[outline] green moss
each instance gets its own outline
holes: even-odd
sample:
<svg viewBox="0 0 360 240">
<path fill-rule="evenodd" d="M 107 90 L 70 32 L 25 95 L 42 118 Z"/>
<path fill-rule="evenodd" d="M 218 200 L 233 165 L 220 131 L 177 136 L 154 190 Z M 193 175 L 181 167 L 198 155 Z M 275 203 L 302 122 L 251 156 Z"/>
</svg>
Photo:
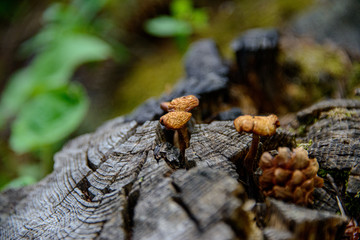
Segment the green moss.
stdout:
<svg viewBox="0 0 360 240">
<path fill-rule="evenodd" d="M 354 197 L 356 198 L 360 198 L 360 191 L 358 192 L 357 193 Z"/>
<path fill-rule="evenodd" d="M 321 114 L 321 117 L 334 118 L 332 119 L 341 120 L 346 118 L 350 118 L 357 114 L 356 113 L 355 111 L 344 108 L 335 108 L 327 112 Z"/>
<path fill-rule="evenodd" d="M 292 44 L 293 48 L 287 50 L 286 54 L 288 58 L 299 63 L 304 75 L 311 76 L 317 76 L 321 72 L 326 72 L 330 74 L 335 77 L 340 77 L 344 75 L 347 70 L 344 58 L 344 53 L 336 49 L 329 45 L 322 45 L 314 43 L 309 41 L 304 40 Z M 311 79 L 312 81 L 316 81 L 319 79 L 316 77 Z"/>
<path fill-rule="evenodd" d="M 304 136 L 306 132 L 306 125 L 300 125 L 297 130 L 297 134 L 300 136 Z"/>
<path fill-rule="evenodd" d="M 309 148 L 313 143 L 313 142 L 310 138 L 309 142 L 305 143 L 299 143 L 298 142 L 297 147 L 301 147 L 305 149 L 306 150 L 310 149 Z"/>
<path fill-rule="evenodd" d="M 299 107 L 307 106 L 325 97 L 335 97 L 339 90 L 339 84 L 345 86 L 345 80 L 349 74 L 349 69 L 351 68 L 351 64 L 348 59 L 345 52 L 328 44 L 318 44 L 313 41 L 307 39 L 289 38 L 284 38 L 282 48 L 281 58 L 279 60 L 282 66 L 292 66 L 296 71 L 286 76 L 291 84 L 288 85 L 286 90 L 290 98 L 295 100 Z"/>
</svg>

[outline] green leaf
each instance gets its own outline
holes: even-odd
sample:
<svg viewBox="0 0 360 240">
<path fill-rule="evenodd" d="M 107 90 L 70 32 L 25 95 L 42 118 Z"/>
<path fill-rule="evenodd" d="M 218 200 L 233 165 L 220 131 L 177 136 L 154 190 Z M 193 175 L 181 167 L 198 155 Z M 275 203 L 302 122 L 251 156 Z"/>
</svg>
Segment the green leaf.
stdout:
<svg viewBox="0 0 360 240">
<path fill-rule="evenodd" d="M 149 20 L 145 23 L 145 30 L 150 34 L 159 37 L 170 37 L 182 35 L 191 35 L 192 33 L 192 29 L 190 24 L 184 21 L 170 17 L 171 16 L 159 16 L 159 17 Z"/>
<path fill-rule="evenodd" d="M 31 94 L 33 87 L 34 83 L 34 79 L 28 78 L 29 74 L 29 68 L 24 68 L 13 75 L 9 81 L 1 97 L 0 106 L 0 128 L 4 125 L 8 118 L 12 117 L 18 110 L 23 103 L 28 99 Z"/>
<path fill-rule="evenodd" d="M 194 27 L 200 29 L 206 27 L 208 22 L 208 17 L 207 12 L 203 9 L 197 9 L 193 12 L 191 22 Z"/>
<path fill-rule="evenodd" d="M 187 20 L 189 19 L 189 16 L 191 16 L 193 11 L 193 5 L 191 0 L 173 0 L 170 5 L 170 8 L 172 15 L 173 16 L 178 19 Z"/>
<path fill-rule="evenodd" d="M 17 113 L 25 102 L 29 100 L 30 98 L 42 93 L 66 86 L 70 80 L 75 69 L 80 65 L 86 62 L 103 60 L 107 58 L 111 55 L 111 48 L 107 43 L 96 37 L 85 34 L 68 34 L 63 36 L 52 44 L 47 50 L 37 56 L 35 60 L 26 68 L 21 70 L 12 76 L 1 98 L 0 105 L 0 127 L 8 119 Z"/>
<path fill-rule="evenodd" d="M 38 57 L 35 61 L 32 67 L 33 73 L 33 77 L 37 79 L 36 91 L 41 92 L 60 87 L 68 83 L 73 72 L 78 66 L 86 62 L 103 60 L 107 58 L 111 55 L 111 48 L 107 43 L 96 37 L 85 34 L 69 34 L 63 37 L 54 43 L 52 47 Z"/>
<path fill-rule="evenodd" d="M 47 146 L 63 139 L 76 129 L 83 119 L 87 111 L 89 103 L 84 90 L 80 85 L 72 84 L 65 88 L 39 95 L 32 100 L 25 104 L 12 126 L 12 131 L 10 139 L 10 145 L 14 151 L 21 153 L 35 150 L 45 146 Z"/>
<path fill-rule="evenodd" d="M 37 181 L 38 180 L 31 176 L 21 176 L 11 181 L 7 184 L 1 189 L 0 190 L 3 190 L 11 188 L 18 188 L 30 185 L 36 183 Z"/>
<path fill-rule="evenodd" d="M 73 0 L 72 3 L 73 6 L 76 7 L 78 14 L 80 14 L 83 18 L 88 20 L 89 21 L 94 17 L 95 17 L 98 12 L 108 3 L 108 0 Z"/>
</svg>

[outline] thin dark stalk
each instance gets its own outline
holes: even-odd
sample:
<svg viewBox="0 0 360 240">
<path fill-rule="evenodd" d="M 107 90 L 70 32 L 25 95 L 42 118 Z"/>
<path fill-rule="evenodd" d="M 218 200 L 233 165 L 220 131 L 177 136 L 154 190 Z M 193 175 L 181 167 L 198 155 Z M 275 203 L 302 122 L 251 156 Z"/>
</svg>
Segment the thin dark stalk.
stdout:
<svg viewBox="0 0 360 240">
<path fill-rule="evenodd" d="M 185 156 L 185 151 L 189 146 L 189 136 L 188 132 L 187 127 L 185 127 L 178 130 L 177 129 L 179 140 L 180 158 L 180 163 L 181 167 L 186 167 L 187 165 L 187 160 Z"/>
<path fill-rule="evenodd" d="M 245 157 L 244 162 L 245 167 L 249 173 L 251 175 L 252 175 L 254 170 L 257 166 L 256 165 L 255 157 L 256 157 L 258 147 L 260 140 L 260 136 L 253 133 L 253 138 L 249 151 Z"/>
<path fill-rule="evenodd" d="M 257 166 L 256 160 L 256 156 L 260 140 L 260 136 L 256 134 L 253 133 L 253 138 L 249 151 L 245 157 L 244 161 L 244 165 L 246 170 L 245 174 L 247 183 L 248 183 L 248 193 L 249 197 L 255 199 L 259 198 L 258 190 L 256 182 L 254 177 L 254 170 Z"/>
</svg>

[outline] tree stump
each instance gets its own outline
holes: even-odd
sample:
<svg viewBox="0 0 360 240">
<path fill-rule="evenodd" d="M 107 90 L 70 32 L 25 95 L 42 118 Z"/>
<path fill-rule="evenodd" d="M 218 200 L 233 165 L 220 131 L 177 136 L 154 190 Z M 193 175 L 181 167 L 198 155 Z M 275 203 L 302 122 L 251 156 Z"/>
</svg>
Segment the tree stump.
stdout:
<svg viewBox="0 0 360 240">
<path fill-rule="evenodd" d="M 215 121 L 209 124 L 195 124 L 191 131 L 190 147 L 184 152 L 188 163 L 185 169 L 179 168 L 179 151 L 169 139 L 168 132 L 159 124 L 158 117 L 162 112 L 158 103 L 178 94 L 195 94 L 201 97 L 201 111 L 194 115 L 203 119 L 213 119 L 219 111 L 217 103 L 225 99 L 228 93 L 228 67 L 221 59 L 213 41 L 203 41 L 194 46 L 193 51 L 207 54 L 205 58 L 192 54 L 188 54 L 187 77 L 172 94 L 148 101 L 129 116 L 116 118 L 104 124 L 93 133 L 83 135 L 69 142 L 54 156 L 54 171 L 37 184 L 16 190 L 10 189 L 0 194 L 0 239 L 264 239 L 295 239 L 301 236 L 310 237 L 323 235 L 335 240 L 343 232 L 347 219 L 334 214 L 338 210 L 335 197 L 328 184 L 316 194 L 314 210 L 272 201 L 267 206 L 248 198 L 240 174 L 243 167 L 243 160 L 249 149 L 252 139 L 251 135 L 237 133 L 231 121 Z M 320 166 L 329 171 L 338 158 L 351 176 L 342 193 L 353 194 L 359 191 L 359 170 L 358 133 L 360 105 L 359 101 L 341 101 L 321 103 L 299 113 L 297 130 L 304 124 L 306 131 L 297 140 L 314 141 L 308 150 L 319 160 Z M 275 150 L 280 146 L 295 147 L 295 134 L 283 129 L 277 129 L 277 133 L 269 138 L 262 138 L 257 159 L 263 151 Z M 340 125 L 328 111 L 334 108 L 349 110 Z M 296 218 L 297 214 L 305 211 L 312 217 L 311 221 L 302 214 L 303 218 Z M 310 233 L 304 233 L 309 225 L 313 226 Z M 317 123 L 311 120 L 325 114 Z M 231 113 L 224 118 L 233 118 Z M 263 211 L 252 212 L 263 207 Z M 336 152 L 339 147 L 344 150 Z M 325 144 L 329 139 L 331 144 Z M 324 213 L 320 209 L 329 211 Z"/>
<path fill-rule="evenodd" d="M 1 239 L 262 239 L 263 233 L 255 224 L 254 215 L 251 211 L 255 201 L 247 199 L 245 190 L 238 181 L 238 167 L 242 165 L 234 162 L 244 157 L 252 140 L 250 134 L 240 134 L 234 129 L 232 121 L 223 121 L 195 125 L 191 137 L 190 145 L 185 154 L 192 166 L 191 170 L 179 169 L 173 163 L 178 158 L 177 149 L 167 142 L 164 131 L 158 121 L 147 121 L 142 126 L 133 121 L 127 122 L 121 116 L 103 125 L 94 133 L 81 136 L 69 142 L 55 156 L 54 171 L 36 185 L 18 190 L 9 190 L 2 193 L 0 204 L 1 222 L 0 229 Z M 279 130 L 273 139 L 272 144 L 279 142 L 290 145 L 293 138 L 289 138 L 286 131 Z"/>
</svg>

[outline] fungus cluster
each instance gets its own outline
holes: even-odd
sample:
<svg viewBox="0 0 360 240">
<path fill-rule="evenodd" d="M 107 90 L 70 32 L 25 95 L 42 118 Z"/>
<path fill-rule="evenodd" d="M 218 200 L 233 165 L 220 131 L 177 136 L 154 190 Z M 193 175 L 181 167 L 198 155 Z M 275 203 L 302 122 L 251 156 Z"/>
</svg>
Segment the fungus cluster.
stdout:
<svg viewBox="0 0 360 240">
<path fill-rule="evenodd" d="M 173 99 L 171 102 L 164 102 L 159 106 L 165 111 L 169 112 L 160 118 L 160 123 L 166 127 L 167 129 L 174 130 L 177 137 L 177 141 L 179 145 L 180 153 L 183 160 L 184 158 L 185 150 L 189 145 L 189 137 L 188 130 L 186 126 L 187 122 L 191 119 L 192 114 L 189 111 L 198 106 L 199 102 L 198 98 L 192 95 L 187 95 L 189 96 L 185 96 Z"/>
<path fill-rule="evenodd" d="M 255 163 L 254 159 L 255 159 L 259 142 L 260 140 L 260 136 L 271 136 L 275 134 L 277 128 L 280 124 L 277 116 L 272 114 L 268 116 L 253 116 L 247 115 L 241 116 L 235 119 L 234 122 L 235 129 L 240 133 L 243 132 L 249 133 L 253 133 L 253 138 L 251 146 L 244 160 L 244 164 L 247 169 L 250 173 L 253 171 Z"/>
<path fill-rule="evenodd" d="M 300 205 L 308 205 L 313 203 L 313 198 L 312 194 L 315 188 L 323 187 L 323 179 L 317 176 L 317 174 L 319 167 L 317 160 L 315 158 L 309 159 L 307 151 L 302 148 L 297 148 L 292 151 L 289 148 L 283 147 L 278 148 L 278 154 L 274 158 L 269 152 L 265 152 L 261 157 L 259 165 L 263 172 L 259 179 L 260 188 L 265 196 L 269 196 L 286 201 L 293 202 Z"/>
</svg>

